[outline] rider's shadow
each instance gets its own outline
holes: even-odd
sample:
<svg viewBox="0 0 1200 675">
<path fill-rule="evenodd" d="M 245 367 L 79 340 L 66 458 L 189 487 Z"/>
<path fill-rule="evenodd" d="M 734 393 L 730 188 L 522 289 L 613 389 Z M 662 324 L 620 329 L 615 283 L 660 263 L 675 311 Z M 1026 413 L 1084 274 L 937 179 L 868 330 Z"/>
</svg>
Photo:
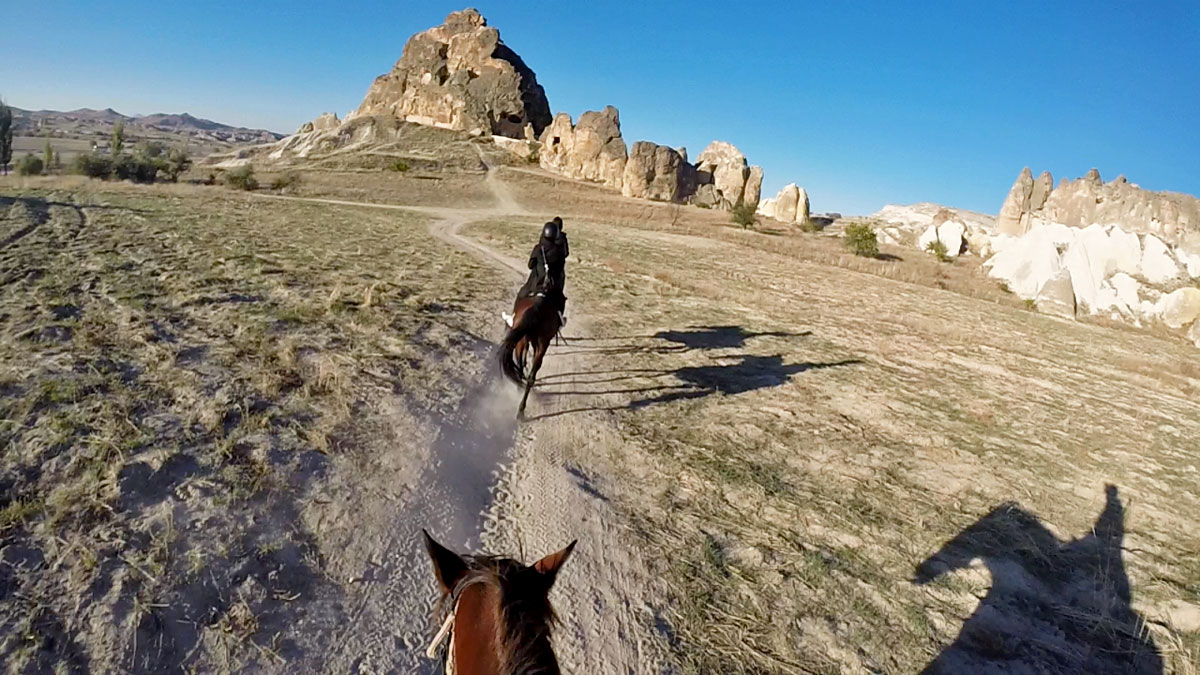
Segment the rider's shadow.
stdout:
<svg viewBox="0 0 1200 675">
<path fill-rule="evenodd" d="M 657 332 L 653 338 L 673 343 L 671 347 L 677 350 L 707 349 L 733 349 L 745 347 L 749 339 L 760 337 L 801 337 L 809 335 L 808 331 L 793 333 L 778 331 L 755 332 L 736 325 L 724 325 L 722 326 L 705 326 L 682 331 L 670 330 Z"/>
<path fill-rule="evenodd" d="M 961 532 L 918 566 L 914 582 L 922 585 L 981 560 L 992 576 L 992 587 L 957 636 L 922 672 L 934 675 L 957 673 L 1073 673 L 1092 675 L 1159 675 L 1164 671 L 1161 656 L 1145 627 L 1145 620 L 1131 606 L 1131 591 L 1121 555 L 1124 532 L 1124 509 L 1115 486 L 1108 485 L 1106 505 L 1087 536 L 1062 542 L 1035 516 L 1014 503 L 1002 504 Z"/>
<path fill-rule="evenodd" d="M 656 395 L 632 401 L 628 407 L 637 408 L 678 400 L 699 398 L 719 393 L 733 395 L 784 385 L 795 375 L 812 370 L 861 364 L 862 360 L 854 359 L 821 363 L 802 362 L 789 364 L 784 362 L 781 355 L 762 356 L 742 354 L 736 357 L 740 360 L 733 364 L 684 367 L 667 372 L 675 378 L 682 381 L 683 385 Z"/>
</svg>

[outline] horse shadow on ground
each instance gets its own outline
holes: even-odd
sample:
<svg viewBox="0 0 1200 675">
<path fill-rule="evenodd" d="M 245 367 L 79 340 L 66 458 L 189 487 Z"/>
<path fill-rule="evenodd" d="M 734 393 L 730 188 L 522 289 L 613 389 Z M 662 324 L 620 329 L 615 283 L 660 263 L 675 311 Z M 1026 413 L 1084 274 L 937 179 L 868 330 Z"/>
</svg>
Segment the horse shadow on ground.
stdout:
<svg viewBox="0 0 1200 675">
<path fill-rule="evenodd" d="M 732 395 L 783 385 L 796 375 L 812 370 L 861 364 L 862 360 L 852 359 L 822 363 L 804 362 L 788 364 L 784 362 L 782 355 L 759 356 L 742 354 L 736 357 L 738 361 L 732 364 L 684 367 L 667 372 L 684 384 L 656 394 L 632 401 L 628 406 L 634 409 L 678 400 L 702 398 L 718 393 Z"/>
<path fill-rule="evenodd" d="M 572 351 L 562 352 L 568 354 L 610 355 L 635 352 L 663 354 L 696 350 L 733 349 L 744 348 L 750 339 L 764 337 L 790 338 L 805 337 L 812 334 L 808 331 L 798 332 L 774 331 L 754 332 L 735 325 L 693 327 L 686 330 L 670 330 L 660 331 L 652 335 L 636 335 L 609 337 L 577 337 L 569 339 L 570 343 L 586 343 L 574 347 Z M 617 340 L 624 341 L 624 344 L 590 344 Z"/>
<path fill-rule="evenodd" d="M 931 675 L 958 673 L 1077 673 L 1081 675 L 1159 675 L 1164 672 L 1162 658 L 1145 626 L 1145 619 L 1132 609 L 1130 583 L 1123 564 L 1124 508 L 1115 485 L 1106 486 L 1106 505 L 1087 536 L 1062 542 L 1033 514 L 1012 502 L 999 505 L 949 541 L 917 567 L 913 582 L 923 585 L 981 560 L 992 576 L 991 588 L 956 637 L 922 672 Z"/>
</svg>

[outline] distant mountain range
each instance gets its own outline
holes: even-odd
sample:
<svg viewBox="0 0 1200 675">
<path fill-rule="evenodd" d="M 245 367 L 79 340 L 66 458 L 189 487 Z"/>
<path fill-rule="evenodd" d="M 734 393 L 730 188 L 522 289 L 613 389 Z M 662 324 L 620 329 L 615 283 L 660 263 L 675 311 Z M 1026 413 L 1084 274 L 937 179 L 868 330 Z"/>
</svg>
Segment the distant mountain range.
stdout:
<svg viewBox="0 0 1200 675">
<path fill-rule="evenodd" d="M 187 113 L 175 114 L 160 113 L 141 116 L 126 116 L 110 108 L 100 110 L 85 108 L 66 112 L 50 110 L 32 111 L 11 107 L 14 119 L 14 133 L 18 135 L 42 135 L 48 131 L 69 136 L 106 136 L 117 121 L 123 122 L 130 132 L 158 132 L 226 143 L 253 143 L 270 142 L 282 139 L 284 135 L 266 130 L 236 127 L 193 116 Z"/>
</svg>

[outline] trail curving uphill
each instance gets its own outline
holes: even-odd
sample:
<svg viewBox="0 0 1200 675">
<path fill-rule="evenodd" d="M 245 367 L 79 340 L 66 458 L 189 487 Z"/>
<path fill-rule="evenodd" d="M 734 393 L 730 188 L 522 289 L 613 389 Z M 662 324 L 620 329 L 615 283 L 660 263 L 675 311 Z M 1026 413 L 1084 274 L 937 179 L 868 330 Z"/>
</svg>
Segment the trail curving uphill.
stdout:
<svg viewBox="0 0 1200 675">
<path fill-rule="evenodd" d="M 600 413 L 556 414 L 585 405 L 575 396 L 536 397 L 531 402 L 532 422 L 518 428 L 514 419 L 519 392 L 496 376 L 488 354 L 479 354 L 479 385 L 468 393 L 454 418 L 439 421 L 430 447 L 411 460 L 421 464 L 408 489 L 391 501 L 377 504 L 367 519 L 390 524 L 373 547 L 380 553 L 370 577 L 355 581 L 366 586 L 356 605 L 346 608 L 347 619 L 332 653 L 312 667 L 330 673 L 438 673 L 438 668 L 423 655 L 436 627 L 432 625 L 434 578 L 417 534 L 423 526 L 451 546 L 532 560 L 577 539 L 576 552 L 560 575 L 551 597 L 562 622 L 554 638 L 564 672 L 612 674 L 663 672 L 670 657 L 666 637 L 658 630 L 652 594 L 655 586 L 605 497 L 590 483 L 589 472 L 601 472 L 605 445 L 619 442 L 619 437 Z M 466 224 L 499 217 L 530 217 L 490 165 L 485 182 L 496 199 L 492 207 L 473 209 L 399 206 L 317 198 L 274 196 L 268 198 L 416 212 L 430 215 L 429 233 L 501 270 L 517 286 L 526 271 L 520 262 L 460 233 Z M 582 356 L 555 354 L 552 348 L 543 371 L 548 375 L 589 370 Z M 572 311 L 572 331 L 587 332 L 587 318 L 576 304 Z M 605 407 L 604 395 L 588 396 L 587 405 Z M 497 307 L 494 339 L 499 339 L 503 328 Z M 394 415 L 405 415 L 398 404 Z"/>
</svg>

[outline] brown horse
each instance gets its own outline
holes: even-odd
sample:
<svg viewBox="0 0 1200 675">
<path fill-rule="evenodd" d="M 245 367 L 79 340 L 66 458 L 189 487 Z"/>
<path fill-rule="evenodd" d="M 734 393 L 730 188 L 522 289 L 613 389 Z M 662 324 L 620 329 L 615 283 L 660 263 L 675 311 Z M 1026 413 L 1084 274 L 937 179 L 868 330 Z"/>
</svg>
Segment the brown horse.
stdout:
<svg viewBox="0 0 1200 675">
<path fill-rule="evenodd" d="M 432 560 L 435 574 L 442 591 L 441 609 L 448 605 L 451 609 L 428 652 L 432 659 L 450 633 L 442 664 L 447 675 L 557 675 L 560 670 L 550 642 L 551 625 L 557 620 L 547 597 L 559 570 L 571 554 L 576 542 L 528 566 L 507 558 L 480 556 L 461 556 L 441 546 L 426 531 L 422 530 L 426 548 Z"/>
<path fill-rule="evenodd" d="M 537 295 L 518 299 L 514 307 L 513 327 L 507 333 L 500 346 L 499 357 L 502 373 L 516 384 L 524 386 L 524 392 L 517 415 L 518 419 L 523 419 L 529 393 L 533 387 L 544 356 L 554 338 L 562 327 L 556 304 L 550 296 Z M 526 370 L 526 360 L 530 349 L 533 353 L 532 362 Z"/>
</svg>

